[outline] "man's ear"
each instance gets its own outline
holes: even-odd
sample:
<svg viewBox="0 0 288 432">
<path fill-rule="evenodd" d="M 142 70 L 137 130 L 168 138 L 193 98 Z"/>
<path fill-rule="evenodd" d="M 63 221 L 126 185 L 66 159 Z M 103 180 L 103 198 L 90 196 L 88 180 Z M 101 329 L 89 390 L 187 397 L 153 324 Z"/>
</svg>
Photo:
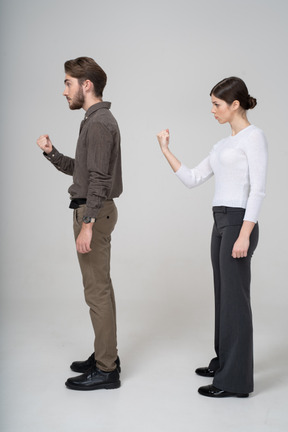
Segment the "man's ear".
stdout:
<svg viewBox="0 0 288 432">
<path fill-rule="evenodd" d="M 93 91 L 93 83 L 89 80 L 88 79 L 84 81 L 82 85 L 83 86 L 83 90 L 86 92 L 90 92 Z"/>
</svg>

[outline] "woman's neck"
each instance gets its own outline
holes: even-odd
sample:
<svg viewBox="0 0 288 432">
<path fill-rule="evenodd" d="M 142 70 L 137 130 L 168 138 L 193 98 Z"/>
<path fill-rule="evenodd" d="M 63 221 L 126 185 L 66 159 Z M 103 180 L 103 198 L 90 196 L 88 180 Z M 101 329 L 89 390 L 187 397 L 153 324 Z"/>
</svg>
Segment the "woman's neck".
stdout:
<svg viewBox="0 0 288 432">
<path fill-rule="evenodd" d="M 247 120 L 246 112 L 240 116 L 239 115 L 234 118 L 230 123 L 231 128 L 232 132 L 232 136 L 236 135 L 237 134 L 242 130 L 249 126 L 250 124 L 251 123 Z"/>
</svg>

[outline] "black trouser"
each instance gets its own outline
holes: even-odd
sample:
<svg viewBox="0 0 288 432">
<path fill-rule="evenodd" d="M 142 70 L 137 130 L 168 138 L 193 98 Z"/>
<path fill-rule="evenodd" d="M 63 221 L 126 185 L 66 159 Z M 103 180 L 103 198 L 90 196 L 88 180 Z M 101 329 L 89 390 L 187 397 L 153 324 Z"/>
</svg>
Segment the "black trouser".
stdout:
<svg viewBox="0 0 288 432">
<path fill-rule="evenodd" d="M 214 386 L 222 390 L 238 393 L 249 393 L 253 391 L 253 333 L 250 294 L 251 271 L 250 270 L 251 258 L 258 242 L 259 231 L 258 224 L 255 225 L 250 237 L 250 245 L 247 258 L 232 258 L 232 252 L 233 246 L 238 237 L 243 221 L 245 210 L 240 208 L 224 207 L 213 207 L 214 223 L 211 242 L 211 255 L 214 279 L 215 305 L 215 349 L 217 357 L 210 361 L 209 368 L 216 371 L 213 383 Z"/>
</svg>

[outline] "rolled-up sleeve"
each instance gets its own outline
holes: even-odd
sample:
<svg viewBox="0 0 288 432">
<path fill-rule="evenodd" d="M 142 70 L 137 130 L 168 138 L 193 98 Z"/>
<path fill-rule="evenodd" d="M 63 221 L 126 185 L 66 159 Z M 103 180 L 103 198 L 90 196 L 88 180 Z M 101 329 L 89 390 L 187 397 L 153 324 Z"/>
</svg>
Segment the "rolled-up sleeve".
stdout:
<svg viewBox="0 0 288 432">
<path fill-rule="evenodd" d="M 87 158 L 88 180 L 88 186 L 86 207 L 86 215 L 90 217 L 96 217 L 99 210 L 102 207 L 103 201 L 107 199 L 112 186 L 112 174 L 110 169 L 111 157 L 113 151 L 114 143 L 112 132 L 103 123 L 97 122 L 93 122 L 87 134 Z"/>
</svg>

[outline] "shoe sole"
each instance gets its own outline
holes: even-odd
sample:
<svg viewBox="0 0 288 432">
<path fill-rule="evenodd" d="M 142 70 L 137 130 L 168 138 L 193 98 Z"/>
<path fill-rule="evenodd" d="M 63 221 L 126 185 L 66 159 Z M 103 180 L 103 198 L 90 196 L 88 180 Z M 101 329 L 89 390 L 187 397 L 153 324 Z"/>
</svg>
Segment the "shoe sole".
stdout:
<svg viewBox="0 0 288 432">
<path fill-rule="evenodd" d="M 195 372 L 198 376 L 210 378 L 213 378 L 215 375 L 215 373 L 211 374 L 203 374 L 196 372 Z"/>
<path fill-rule="evenodd" d="M 88 386 L 76 385 L 67 381 L 65 384 L 67 388 L 75 390 L 87 391 L 94 390 L 103 389 L 107 389 L 107 390 L 120 388 L 121 384 L 120 380 L 117 382 L 113 383 L 101 384 L 92 386 Z"/>
<path fill-rule="evenodd" d="M 199 394 L 203 396 L 214 398 L 224 398 L 231 397 L 244 398 L 248 398 L 249 396 L 249 394 L 245 394 L 235 393 L 221 395 L 207 394 L 206 392 L 202 392 L 198 390 Z"/>
</svg>

